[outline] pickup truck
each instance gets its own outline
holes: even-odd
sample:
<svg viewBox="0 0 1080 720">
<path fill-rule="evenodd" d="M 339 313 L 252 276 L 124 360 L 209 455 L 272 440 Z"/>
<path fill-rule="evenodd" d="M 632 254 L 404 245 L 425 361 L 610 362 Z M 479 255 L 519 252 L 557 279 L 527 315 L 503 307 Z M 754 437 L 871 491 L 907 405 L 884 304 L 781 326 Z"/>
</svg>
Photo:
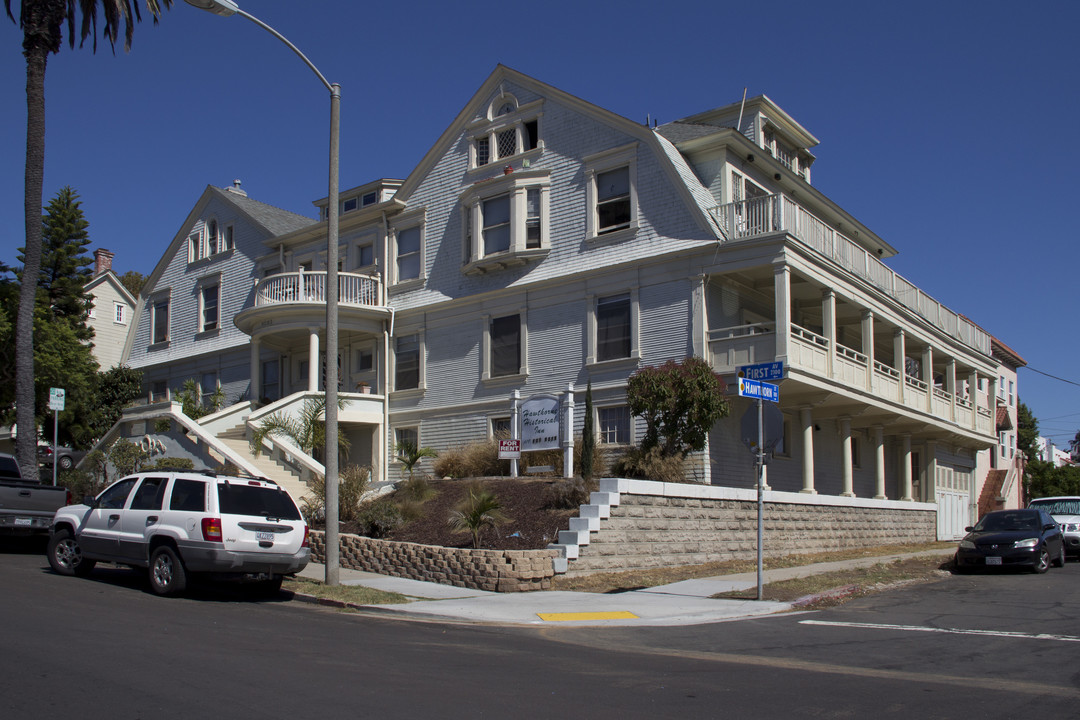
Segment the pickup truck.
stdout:
<svg viewBox="0 0 1080 720">
<path fill-rule="evenodd" d="M 60 486 L 43 485 L 38 482 L 22 480 L 17 462 L 13 456 L 6 454 L 0 454 L 0 534 L 25 534 L 35 532 L 48 533 L 52 525 L 52 520 L 57 510 L 70 503 L 71 497 L 67 488 Z"/>
</svg>

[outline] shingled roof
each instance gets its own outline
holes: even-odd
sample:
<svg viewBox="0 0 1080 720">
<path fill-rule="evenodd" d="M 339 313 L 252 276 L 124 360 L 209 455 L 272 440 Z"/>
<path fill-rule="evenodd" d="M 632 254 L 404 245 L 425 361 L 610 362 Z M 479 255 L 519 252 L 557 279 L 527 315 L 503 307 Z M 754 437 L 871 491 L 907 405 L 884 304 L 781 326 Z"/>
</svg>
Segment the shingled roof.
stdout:
<svg viewBox="0 0 1080 720">
<path fill-rule="evenodd" d="M 314 224 L 317 220 L 269 205 L 265 203 L 252 199 L 243 194 L 216 187 L 211 188 L 221 197 L 234 204 L 267 230 L 274 236 L 286 234 Z"/>
</svg>

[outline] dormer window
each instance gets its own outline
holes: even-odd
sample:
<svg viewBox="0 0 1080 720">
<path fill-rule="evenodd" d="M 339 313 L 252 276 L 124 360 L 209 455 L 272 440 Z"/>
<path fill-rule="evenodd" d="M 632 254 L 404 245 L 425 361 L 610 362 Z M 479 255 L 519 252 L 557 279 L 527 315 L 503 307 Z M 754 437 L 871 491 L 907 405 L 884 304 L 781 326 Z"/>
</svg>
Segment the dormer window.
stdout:
<svg viewBox="0 0 1080 720">
<path fill-rule="evenodd" d="M 503 95 L 489 106 L 488 119 L 476 127 L 471 138 L 471 151 L 470 166 L 474 168 L 481 167 L 535 150 L 541 147 L 539 136 L 539 119 L 540 101 L 521 106 L 513 96 Z"/>
</svg>

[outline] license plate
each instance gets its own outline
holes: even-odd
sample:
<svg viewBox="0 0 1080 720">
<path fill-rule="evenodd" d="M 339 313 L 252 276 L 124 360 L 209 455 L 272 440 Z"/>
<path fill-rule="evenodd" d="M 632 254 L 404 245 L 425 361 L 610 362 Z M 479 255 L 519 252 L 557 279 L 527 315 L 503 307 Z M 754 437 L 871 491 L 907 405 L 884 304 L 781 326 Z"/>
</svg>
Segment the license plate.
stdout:
<svg viewBox="0 0 1080 720">
<path fill-rule="evenodd" d="M 276 535 L 272 532 L 264 532 L 260 531 L 256 533 L 256 539 L 259 541 L 274 541 Z"/>
<path fill-rule="evenodd" d="M 32 518 L 26 518 L 16 517 L 14 523 L 15 527 L 27 527 L 32 526 Z"/>
<path fill-rule="evenodd" d="M 991 556 L 986 558 L 986 565 L 1002 565 L 1002 557 Z"/>
</svg>

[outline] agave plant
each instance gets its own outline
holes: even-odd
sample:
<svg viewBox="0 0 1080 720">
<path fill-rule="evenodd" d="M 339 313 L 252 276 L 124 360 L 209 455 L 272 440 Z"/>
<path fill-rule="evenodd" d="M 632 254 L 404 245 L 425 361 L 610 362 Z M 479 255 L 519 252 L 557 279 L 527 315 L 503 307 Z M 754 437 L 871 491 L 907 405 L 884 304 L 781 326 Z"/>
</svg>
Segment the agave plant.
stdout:
<svg viewBox="0 0 1080 720">
<path fill-rule="evenodd" d="M 481 532 L 486 527 L 496 527 L 510 521 L 509 517 L 504 514 L 501 509 L 501 504 L 495 494 L 478 485 L 473 485 L 468 488 L 466 497 L 451 513 L 448 523 L 454 532 L 470 532 L 473 537 L 473 548 L 477 549 L 481 548 Z"/>
</svg>

